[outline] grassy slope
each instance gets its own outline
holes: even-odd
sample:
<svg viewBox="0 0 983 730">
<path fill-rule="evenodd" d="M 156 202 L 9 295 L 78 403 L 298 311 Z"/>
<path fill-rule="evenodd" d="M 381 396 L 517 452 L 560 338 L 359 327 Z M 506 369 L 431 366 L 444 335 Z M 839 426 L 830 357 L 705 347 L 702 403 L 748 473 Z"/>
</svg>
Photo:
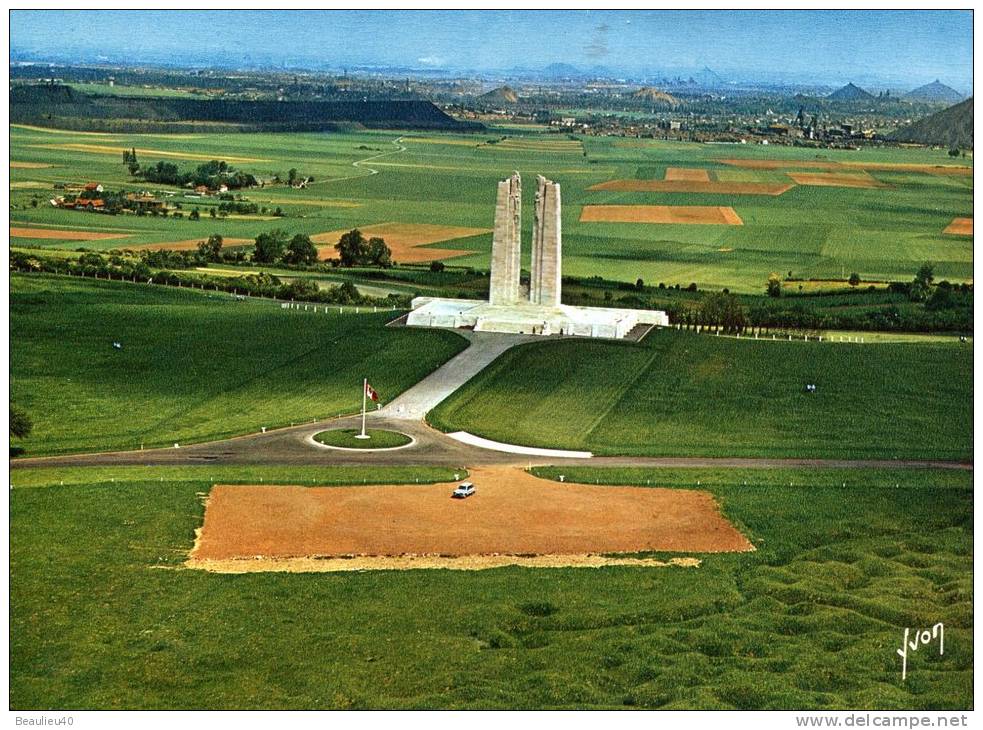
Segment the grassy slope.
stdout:
<svg viewBox="0 0 983 730">
<path fill-rule="evenodd" d="M 399 432 L 376 429 L 367 429 L 366 434 L 369 439 L 358 439 L 359 429 L 334 429 L 315 434 L 314 439 L 324 444 L 345 448 L 366 449 L 395 448 L 411 443 L 411 438 Z"/>
<path fill-rule="evenodd" d="M 473 573 L 430 571 L 222 576 L 179 569 L 203 515 L 200 496 L 210 482 L 158 482 L 150 469 L 143 482 L 16 489 L 11 493 L 11 708 L 267 708 L 564 707 L 914 709 L 966 708 L 972 704 L 972 475 L 921 471 L 896 474 L 850 471 L 845 490 L 807 472 L 759 471 L 752 487 L 734 486 L 729 473 L 703 474 L 725 510 L 759 547 L 749 554 L 705 556 L 699 569 L 502 569 Z M 905 628 L 925 627 L 945 622 L 945 656 L 922 649 L 910 656 L 908 680 L 902 685 L 897 654 Z M 605 471 L 615 482 L 686 481 L 692 473 Z M 587 482 L 610 477 L 589 470 L 575 475 Z"/>
<path fill-rule="evenodd" d="M 972 239 L 941 234 L 953 217 L 972 215 L 972 179 L 899 172 L 876 172 L 872 175 L 892 187 L 873 190 L 800 186 L 778 197 L 626 193 L 587 190 L 594 184 L 614 178 L 662 178 L 666 167 L 708 167 L 720 180 L 787 181 L 782 171 L 758 171 L 726 166 L 716 160 L 730 157 L 815 158 L 817 150 L 663 143 L 590 137 L 584 141 L 586 152 L 531 150 L 477 144 L 495 133 L 474 136 L 403 133 L 405 150 L 365 164 L 381 174 L 351 167 L 356 160 L 395 150 L 396 132 L 362 132 L 347 134 L 137 135 L 82 135 L 16 128 L 11 129 L 11 160 L 52 163 L 52 169 L 11 169 L 14 183 L 37 182 L 48 188 L 12 190 L 12 218 L 18 224 L 44 223 L 59 226 L 95 225 L 94 216 L 28 205 L 32 194 L 50 195 L 52 183 L 95 179 L 114 186 L 141 187 L 122 169 L 121 154 L 125 147 L 262 160 L 236 165 L 264 178 L 295 168 L 319 181 L 307 190 L 294 191 L 281 186 L 246 193 L 262 205 L 283 207 L 288 217 L 277 221 L 137 218 L 98 218 L 98 225 L 129 230 L 131 239 L 85 243 L 86 247 L 101 248 L 197 238 L 217 232 L 226 237 L 250 238 L 275 227 L 309 234 L 391 221 L 491 228 L 496 182 L 515 168 L 528 178 L 542 173 L 560 182 L 563 190 L 564 272 L 575 275 L 601 275 L 619 280 L 726 286 L 735 291 L 760 292 L 770 272 L 793 272 L 796 277 L 844 277 L 856 270 L 864 279 L 910 279 L 921 262 L 933 261 L 938 279 L 963 280 L 972 278 Z M 582 204 L 732 205 L 746 224 L 742 226 L 645 225 L 578 222 Z M 830 160 L 952 164 L 945 151 L 883 149 L 857 152 L 822 150 L 817 152 Z M 487 267 L 491 235 L 486 234 L 436 246 L 474 252 L 455 262 Z M 44 144 L 101 144 L 120 151 L 119 156 L 46 148 Z M 531 239 L 532 201 L 527 195 L 523 238 Z M 42 245 L 75 249 L 80 243 L 48 241 Z M 157 161 L 150 153 L 140 157 L 146 163 Z M 177 160 L 184 168 L 201 163 Z M 200 203 L 184 200 L 186 210 Z"/>
<path fill-rule="evenodd" d="M 382 327 L 392 313 L 327 315 L 283 310 L 269 302 L 236 302 L 231 296 L 110 282 L 16 275 L 11 277 L 11 399 L 25 408 L 34 421 L 34 433 L 23 444 L 29 454 L 136 448 L 215 438 L 355 411 L 361 406 L 361 379 L 367 376 L 384 400 L 390 400 L 465 347 L 466 341 L 451 332 Z M 122 351 L 111 347 L 114 340 L 123 343 Z"/>
<path fill-rule="evenodd" d="M 439 405 L 427 418 L 443 430 L 464 430 L 505 442 L 562 448 L 588 448 L 598 453 L 646 455 L 775 456 L 870 458 L 969 459 L 972 451 L 972 351 L 957 344 L 891 344 L 851 345 L 834 343 L 760 342 L 665 331 L 652 333 L 641 345 L 599 342 L 561 341 L 525 345 L 507 352 L 470 383 Z M 804 393 L 806 382 L 819 386 L 816 394 Z"/>
<path fill-rule="evenodd" d="M 92 485 L 156 480 L 173 483 L 180 482 L 236 484 L 256 484 L 329 485 L 430 483 L 449 482 L 466 475 L 466 471 L 449 467 L 401 466 L 354 467 L 330 465 L 326 466 L 298 466 L 268 465 L 247 466 L 194 465 L 190 466 L 145 466 L 75 467 L 14 468 L 10 473 L 11 486 L 18 488 L 40 488 L 53 486 Z"/>
</svg>

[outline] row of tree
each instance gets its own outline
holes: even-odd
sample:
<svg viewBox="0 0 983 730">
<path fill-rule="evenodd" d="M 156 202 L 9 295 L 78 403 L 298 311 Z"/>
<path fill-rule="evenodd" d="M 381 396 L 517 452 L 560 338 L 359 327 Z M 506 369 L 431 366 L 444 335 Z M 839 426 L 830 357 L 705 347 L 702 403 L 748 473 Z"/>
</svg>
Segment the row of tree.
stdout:
<svg viewBox="0 0 983 730">
<path fill-rule="evenodd" d="M 411 297 L 392 294 L 384 298 L 369 297 L 361 294 L 350 281 L 337 286 L 322 289 L 314 281 L 299 279 L 286 283 L 265 271 L 236 277 L 212 276 L 199 272 L 154 269 L 144 260 L 136 260 L 114 256 L 107 258 L 92 252 L 83 253 L 77 260 L 54 258 L 17 251 L 10 253 L 10 269 L 23 272 L 50 273 L 121 280 L 139 283 L 206 289 L 250 296 L 328 304 L 406 308 Z"/>
<path fill-rule="evenodd" d="M 299 233 L 292 236 L 281 229 L 275 229 L 256 236 L 252 258 L 252 262 L 266 264 L 281 264 L 289 266 L 307 267 L 316 265 L 319 261 L 319 250 L 308 235 Z M 366 239 L 357 228 L 342 235 L 335 247 L 339 254 L 339 265 L 346 267 L 358 266 L 390 268 L 393 264 L 390 251 L 383 238 Z M 222 236 L 212 235 L 208 240 L 200 243 L 198 248 L 202 258 L 207 261 L 218 261 L 222 259 Z"/>
<path fill-rule="evenodd" d="M 935 286 L 934 279 L 934 269 L 931 263 L 925 263 L 917 271 L 914 278 L 910 283 L 896 282 L 890 282 L 889 291 L 904 293 L 911 302 L 923 302 L 930 308 L 938 309 L 953 306 L 950 294 L 953 287 L 949 282 L 944 281 Z M 768 279 L 766 287 L 766 293 L 769 297 L 776 298 L 783 296 L 783 284 L 781 276 L 777 273 L 771 273 Z M 854 271 L 846 282 L 852 287 L 857 287 L 862 280 L 859 274 Z"/>
</svg>

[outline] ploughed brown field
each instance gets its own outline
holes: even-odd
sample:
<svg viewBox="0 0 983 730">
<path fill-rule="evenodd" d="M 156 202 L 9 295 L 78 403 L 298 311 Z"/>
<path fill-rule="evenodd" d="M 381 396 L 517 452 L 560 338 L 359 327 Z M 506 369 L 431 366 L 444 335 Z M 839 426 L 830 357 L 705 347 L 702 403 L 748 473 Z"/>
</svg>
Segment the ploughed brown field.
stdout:
<svg viewBox="0 0 983 730">
<path fill-rule="evenodd" d="M 203 524 L 189 561 L 208 561 L 358 556 L 578 555 L 654 551 L 693 552 L 724 552 L 753 550 L 751 543 L 723 516 L 710 493 L 696 490 L 595 486 L 540 480 L 515 467 L 488 467 L 470 472 L 478 493 L 461 501 L 450 497 L 455 484 L 339 487 L 261 486 L 214 486 L 208 500 Z"/>
<path fill-rule="evenodd" d="M 859 169 L 869 171 L 898 172 L 917 172 L 940 175 L 973 176 L 973 167 L 958 165 L 942 165 L 903 163 L 884 163 L 853 161 L 835 162 L 824 160 L 743 159 L 729 158 L 716 160 L 724 164 L 749 169 L 769 170 L 788 169 L 814 169 L 834 171 L 843 171 L 851 169 Z"/>
<path fill-rule="evenodd" d="M 973 236 L 973 218 L 960 217 L 954 219 L 942 232 L 946 234 Z"/>
<path fill-rule="evenodd" d="M 201 153 L 179 152 L 141 148 L 134 148 L 138 155 L 191 160 L 200 160 L 207 161 L 220 159 L 230 163 L 246 163 L 269 162 L 269 160 L 247 157 L 232 156 L 222 153 Z M 49 144 L 28 145 L 37 149 L 50 149 L 120 156 L 125 149 L 121 146 L 114 146 L 78 143 L 53 143 Z"/>
<path fill-rule="evenodd" d="M 848 173 L 830 172 L 788 172 L 788 176 L 798 184 L 806 186 L 820 186 L 862 188 L 882 188 L 890 186 L 875 179 L 865 172 L 852 172 Z"/>
<path fill-rule="evenodd" d="M 704 193 L 738 195 L 766 195 L 777 196 L 793 188 L 794 184 L 727 181 L 714 181 L 670 180 L 667 176 L 667 180 L 638 180 L 630 179 L 606 181 L 592 186 L 589 190 L 603 190 L 627 192 Z"/>
<path fill-rule="evenodd" d="M 60 240 L 101 240 L 127 238 L 132 234 L 120 234 L 62 229 L 20 227 L 10 226 L 10 237 L 15 238 L 47 239 Z"/>
<path fill-rule="evenodd" d="M 200 242 L 204 241 L 207 237 L 177 241 L 153 243 L 129 247 L 135 250 L 172 250 L 176 251 L 191 250 L 196 250 Z M 254 239 L 234 238 L 223 238 L 223 246 L 225 247 L 245 245 L 254 243 Z"/>
<path fill-rule="evenodd" d="M 378 237 L 383 238 L 392 252 L 392 259 L 399 263 L 413 263 L 426 262 L 471 254 L 473 251 L 435 248 L 421 248 L 430 244 L 474 236 L 491 232 L 491 229 L 473 228 L 429 224 L 392 222 L 362 226 L 356 226 L 367 238 Z M 313 242 L 318 245 L 320 258 L 324 260 L 338 256 L 334 247 L 340 237 L 352 229 L 348 228 L 317 234 L 311 237 Z"/>
<path fill-rule="evenodd" d="M 743 221 L 732 208 L 721 206 L 682 206 L 648 205 L 585 205 L 582 210 L 580 222 L 611 222 L 634 223 L 728 225 L 743 225 Z"/>
</svg>

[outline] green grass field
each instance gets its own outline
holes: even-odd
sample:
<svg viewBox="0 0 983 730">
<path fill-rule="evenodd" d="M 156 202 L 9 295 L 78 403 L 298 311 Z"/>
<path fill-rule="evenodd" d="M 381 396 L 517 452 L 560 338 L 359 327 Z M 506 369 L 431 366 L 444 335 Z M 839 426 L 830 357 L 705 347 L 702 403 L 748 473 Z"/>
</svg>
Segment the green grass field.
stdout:
<svg viewBox="0 0 983 730">
<path fill-rule="evenodd" d="M 124 283 L 12 274 L 10 298 L 11 400 L 25 409 L 34 422 L 34 433 L 22 443 L 28 455 L 140 448 L 214 439 L 353 412 L 360 408 L 362 379 L 367 376 L 384 401 L 390 400 L 465 347 L 466 341 L 452 332 L 383 327 L 393 314 L 329 314 L 284 310 L 270 302 L 237 301 L 228 295 Z"/>
<path fill-rule="evenodd" d="M 700 568 L 504 569 L 217 575 L 182 567 L 204 517 L 203 499 L 215 483 L 331 485 L 447 482 L 455 477 L 450 468 L 260 467 L 12 468 L 10 500 L 10 707 L 16 710 L 149 708 L 338 709 L 370 708 L 963 709 L 973 705 L 973 472 L 923 469 L 537 469 L 542 476 L 590 483 L 708 489 L 757 550 L 737 555 L 700 555 Z M 10 161 L 43 165 L 11 167 L 11 226 L 123 234 L 112 240 L 14 238 L 11 243 L 61 252 L 206 238 L 210 233 L 247 240 L 273 228 L 311 234 L 387 222 L 491 228 L 496 182 L 517 168 L 527 180 L 523 241 L 531 241 L 533 175 L 544 174 L 562 183 L 565 274 L 759 293 L 771 271 L 803 277 L 909 281 L 923 262 L 932 261 L 937 280 L 972 280 L 972 238 L 941 234 L 953 217 L 972 215 L 972 178 L 872 171 L 885 189 L 797 187 L 778 197 L 590 191 L 589 186 L 616 178 L 663 178 L 666 167 L 704 167 L 720 180 L 785 181 L 784 172 L 727 167 L 720 158 L 815 158 L 816 150 L 586 138 L 567 149 L 548 149 L 535 130 L 514 127 L 471 136 L 379 131 L 314 134 L 93 134 L 12 126 Z M 617 454 L 971 460 L 973 346 L 947 338 L 865 343 L 767 342 L 655 330 L 641 344 L 554 340 L 511 349 L 429 415 L 433 425 L 514 443 Z M 10 398 L 35 421 L 26 456 L 187 444 L 359 411 L 364 376 L 388 402 L 462 349 L 467 341 L 451 332 L 384 327 L 393 312 L 315 314 L 215 293 L 53 276 L 10 274 Z M 56 184 L 97 180 L 112 188 L 144 189 L 122 166 L 122 150 L 134 147 L 144 165 L 165 158 L 185 169 L 216 157 L 263 178 L 295 168 L 317 181 L 305 191 L 279 186 L 245 192 L 249 200 L 285 211 L 278 220 L 102 216 L 54 209 L 46 203 Z M 579 223 L 584 204 L 732 205 L 744 226 Z M 392 281 L 355 273 L 365 294 L 412 293 L 422 286 L 476 292 L 484 283 L 475 275 L 394 269 Z M 945 151 L 874 149 L 818 152 L 830 160 L 952 164 Z M 898 655 L 905 629 L 922 629 L 945 624 L 945 655 L 924 648 L 910 655 L 905 683 Z M 468 252 L 448 263 L 487 268 L 491 234 L 433 244 Z M 352 275 L 276 271 L 331 286 Z M 173 191 L 186 210 L 213 204 Z M 527 136 L 516 143 L 482 144 L 503 134 Z"/>
<path fill-rule="evenodd" d="M 446 431 L 463 430 L 503 442 L 556 448 L 587 449 L 601 454 L 862 458 L 972 459 L 972 350 L 958 343 L 853 344 L 740 340 L 667 330 L 654 332 L 639 345 L 606 342 L 558 341 L 524 345 L 510 350 L 428 415 L 429 422 Z M 817 393 L 805 393 L 806 383 L 817 384 Z"/>
<path fill-rule="evenodd" d="M 10 160 L 53 165 L 42 169 L 12 168 L 11 225 L 115 230 L 129 236 L 125 239 L 90 241 L 15 239 L 16 243 L 66 248 L 109 248 L 207 237 L 210 233 L 247 240 L 275 227 L 311 234 L 385 222 L 426 223 L 485 228 L 492 226 L 496 182 L 517 168 L 528 180 L 542 173 L 560 182 L 563 191 L 564 273 L 582 276 L 598 275 L 622 281 L 725 287 L 744 292 L 761 292 L 771 271 L 803 278 L 843 278 L 856 271 L 866 280 L 909 280 L 922 262 L 933 261 L 937 279 L 960 281 L 972 279 L 972 238 L 941 233 L 955 216 L 972 216 L 972 178 L 877 170 L 870 175 L 891 187 L 872 189 L 799 186 L 779 196 L 591 191 L 588 187 L 614 178 L 663 178 L 666 167 L 701 167 L 722 179 L 768 182 L 787 179 L 782 171 L 751 170 L 725 165 L 718 160 L 735 157 L 815 159 L 818 151 L 799 148 L 686 144 L 590 137 L 570 150 L 537 148 L 541 136 L 530 130 L 506 130 L 509 135 L 526 135 L 519 145 L 481 143 L 502 135 L 502 130 L 467 136 L 435 133 L 371 132 L 308 134 L 169 135 L 87 134 L 12 127 Z M 294 167 L 317 180 L 306 191 L 277 186 L 245 193 L 260 205 L 282 207 L 287 217 L 272 221 L 110 217 L 54 209 L 45 204 L 55 183 L 96 180 L 115 188 L 139 189 L 147 186 L 130 178 L 122 164 L 122 149 L 132 147 L 145 164 L 164 158 L 189 168 L 208 158 L 240 158 L 253 161 L 232 163 L 265 179 Z M 731 205 L 745 223 L 741 226 L 579 223 L 583 204 Z M 973 164 L 971 159 L 952 160 L 941 150 L 873 149 L 858 151 L 818 150 L 825 160 L 931 164 Z M 491 236 L 485 234 L 433 245 L 469 252 L 452 263 L 487 268 Z M 523 240 L 531 241 L 532 199 L 527 194 Z M 180 197 L 186 210 L 211 203 Z M 32 209 L 30 197 L 38 196 L 42 204 Z"/>
<path fill-rule="evenodd" d="M 367 440 L 358 438 L 361 432 L 357 429 L 334 429 L 315 434 L 314 439 L 323 444 L 342 448 L 365 449 L 379 449 L 396 448 L 411 443 L 412 439 L 404 434 L 398 432 L 378 429 L 366 429 Z"/>
<path fill-rule="evenodd" d="M 197 473 L 146 470 L 60 470 L 61 487 L 47 470 L 15 470 L 11 496 L 10 707 L 17 710 L 103 708 L 661 708 L 966 709 L 973 700 L 972 475 L 964 472 L 910 471 L 742 471 L 747 487 L 731 472 L 699 472 L 727 513 L 756 544 L 755 553 L 703 556 L 700 568 L 498 569 L 472 573 L 440 570 L 335 574 L 212 574 L 181 568 L 203 515 L 201 493 L 210 489 L 209 467 Z M 693 471 L 564 471 L 568 477 L 593 482 L 691 484 Z M 945 656 L 923 648 L 909 656 L 907 680 L 902 684 L 899 649 L 905 628 L 928 628 L 941 620 L 945 626 Z M 351 482 L 378 481 L 377 474 L 349 472 Z"/>
</svg>

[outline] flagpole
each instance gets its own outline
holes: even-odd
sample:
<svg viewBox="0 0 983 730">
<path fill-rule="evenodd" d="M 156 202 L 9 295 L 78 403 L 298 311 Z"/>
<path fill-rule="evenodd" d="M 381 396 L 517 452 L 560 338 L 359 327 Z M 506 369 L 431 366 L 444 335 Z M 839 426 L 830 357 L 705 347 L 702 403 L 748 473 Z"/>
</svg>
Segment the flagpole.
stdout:
<svg viewBox="0 0 983 730">
<path fill-rule="evenodd" d="M 366 433 L 366 408 L 367 386 L 367 378 L 363 378 L 363 393 L 362 412 L 361 433 L 355 438 L 364 439 L 369 438 Z"/>
</svg>

